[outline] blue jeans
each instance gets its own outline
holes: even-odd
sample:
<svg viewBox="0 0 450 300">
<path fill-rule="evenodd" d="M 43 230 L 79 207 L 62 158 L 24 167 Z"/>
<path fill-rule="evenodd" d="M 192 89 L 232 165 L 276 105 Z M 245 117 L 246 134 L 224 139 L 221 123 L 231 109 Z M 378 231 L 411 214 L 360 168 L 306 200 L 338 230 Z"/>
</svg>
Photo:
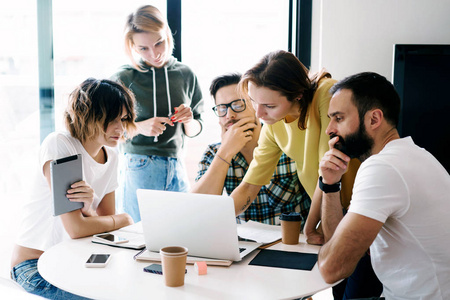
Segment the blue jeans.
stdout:
<svg viewBox="0 0 450 300">
<path fill-rule="evenodd" d="M 370 256 L 366 253 L 359 261 L 353 273 L 347 278 L 337 285 L 332 288 L 334 300 L 340 300 L 370 298 L 375 297 L 376 300 L 381 295 L 383 290 L 383 284 L 379 281 L 372 268 Z"/>
<path fill-rule="evenodd" d="M 28 292 L 45 298 L 52 299 L 70 300 L 71 299 L 89 299 L 67 292 L 56 287 L 52 285 L 43 278 L 39 273 L 37 267 L 38 259 L 32 259 L 20 263 L 13 267 L 11 271 L 11 278 L 15 281 L 20 285 Z"/>
<path fill-rule="evenodd" d="M 133 218 L 134 222 L 139 222 L 141 219 L 136 193 L 136 189 L 147 189 L 186 192 L 189 190 L 189 184 L 183 162 L 179 159 L 175 158 L 158 156 L 151 156 L 125 153 L 120 172 L 120 186 L 118 191 L 117 204 L 117 210 L 120 212 L 126 212 Z"/>
</svg>

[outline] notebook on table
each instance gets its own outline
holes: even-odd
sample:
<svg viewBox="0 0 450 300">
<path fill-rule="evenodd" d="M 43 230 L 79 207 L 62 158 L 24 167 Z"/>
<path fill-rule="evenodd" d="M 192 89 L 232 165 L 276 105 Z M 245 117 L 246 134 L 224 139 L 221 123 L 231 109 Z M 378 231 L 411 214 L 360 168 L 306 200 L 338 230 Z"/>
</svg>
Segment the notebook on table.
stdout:
<svg viewBox="0 0 450 300">
<path fill-rule="evenodd" d="M 158 252 L 162 247 L 171 246 L 182 246 L 188 248 L 188 255 L 192 256 L 235 261 L 239 261 L 245 256 L 259 247 L 261 243 L 238 241 L 236 218 L 233 199 L 228 196 L 149 190 L 138 189 L 137 193 L 146 247 L 148 251 Z"/>
</svg>

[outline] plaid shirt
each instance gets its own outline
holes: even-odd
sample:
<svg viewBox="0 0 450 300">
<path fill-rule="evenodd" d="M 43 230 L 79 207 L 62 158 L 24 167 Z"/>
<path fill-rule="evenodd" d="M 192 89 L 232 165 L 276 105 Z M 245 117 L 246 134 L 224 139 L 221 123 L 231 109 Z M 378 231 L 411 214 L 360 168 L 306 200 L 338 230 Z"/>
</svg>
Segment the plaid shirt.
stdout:
<svg viewBox="0 0 450 300">
<path fill-rule="evenodd" d="M 310 198 L 300 183 L 297 175 L 295 162 L 283 153 L 278 163 L 275 171 L 269 184 L 262 187 L 258 194 L 256 199 L 243 214 L 237 217 L 237 222 L 251 220 L 269 224 L 280 224 L 279 217 L 282 212 L 299 211 L 302 217 L 302 226 L 307 218 L 311 203 Z M 245 175 L 249 165 L 242 154 L 238 153 L 232 160 L 225 179 L 224 187 L 228 195 L 239 185 Z M 217 143 L 208 146 L 199 164 L 199 170 L 195 180 L 197 181 L 205 174 L 213 160 L 221 144 Z"/>
</svg>

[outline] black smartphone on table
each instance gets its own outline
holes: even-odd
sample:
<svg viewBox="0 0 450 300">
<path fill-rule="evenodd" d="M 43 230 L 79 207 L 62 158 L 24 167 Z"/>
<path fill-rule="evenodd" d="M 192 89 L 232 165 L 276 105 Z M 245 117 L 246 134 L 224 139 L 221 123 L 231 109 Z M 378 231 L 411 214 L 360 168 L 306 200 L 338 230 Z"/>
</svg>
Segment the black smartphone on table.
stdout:
<svg viewBox="0 0 450 300">
<path fill-rule="evenodd" d="M 143 268 L 144 273 L 145 272 L 157 274 L 162 275 L 163 273 L 162 269 L 162 265 L 160 264 L 151 264 L 148 266 Z M 187 269 L 186 268 L 185 273 L 187 273 Z"/>
</svg>

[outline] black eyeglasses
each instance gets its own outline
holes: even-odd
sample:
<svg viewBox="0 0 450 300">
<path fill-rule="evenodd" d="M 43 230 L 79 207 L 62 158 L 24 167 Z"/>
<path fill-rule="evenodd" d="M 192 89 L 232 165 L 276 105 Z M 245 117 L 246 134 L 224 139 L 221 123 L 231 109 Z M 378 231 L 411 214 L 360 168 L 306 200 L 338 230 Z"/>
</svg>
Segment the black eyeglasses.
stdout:
<svg viewBox="0 0 450 300">
<path fill-rule="evenodd" d="M 218 117 L 223 117 L 227 114 L 228 108 L 228 107 L 232 109 L 236 113 L 244 111 L 246 108 L 246 104 L 244 99 L 238 99 L 226 104 L 220 104 L 213 107 L 212 109 Z"/>
</svg>

